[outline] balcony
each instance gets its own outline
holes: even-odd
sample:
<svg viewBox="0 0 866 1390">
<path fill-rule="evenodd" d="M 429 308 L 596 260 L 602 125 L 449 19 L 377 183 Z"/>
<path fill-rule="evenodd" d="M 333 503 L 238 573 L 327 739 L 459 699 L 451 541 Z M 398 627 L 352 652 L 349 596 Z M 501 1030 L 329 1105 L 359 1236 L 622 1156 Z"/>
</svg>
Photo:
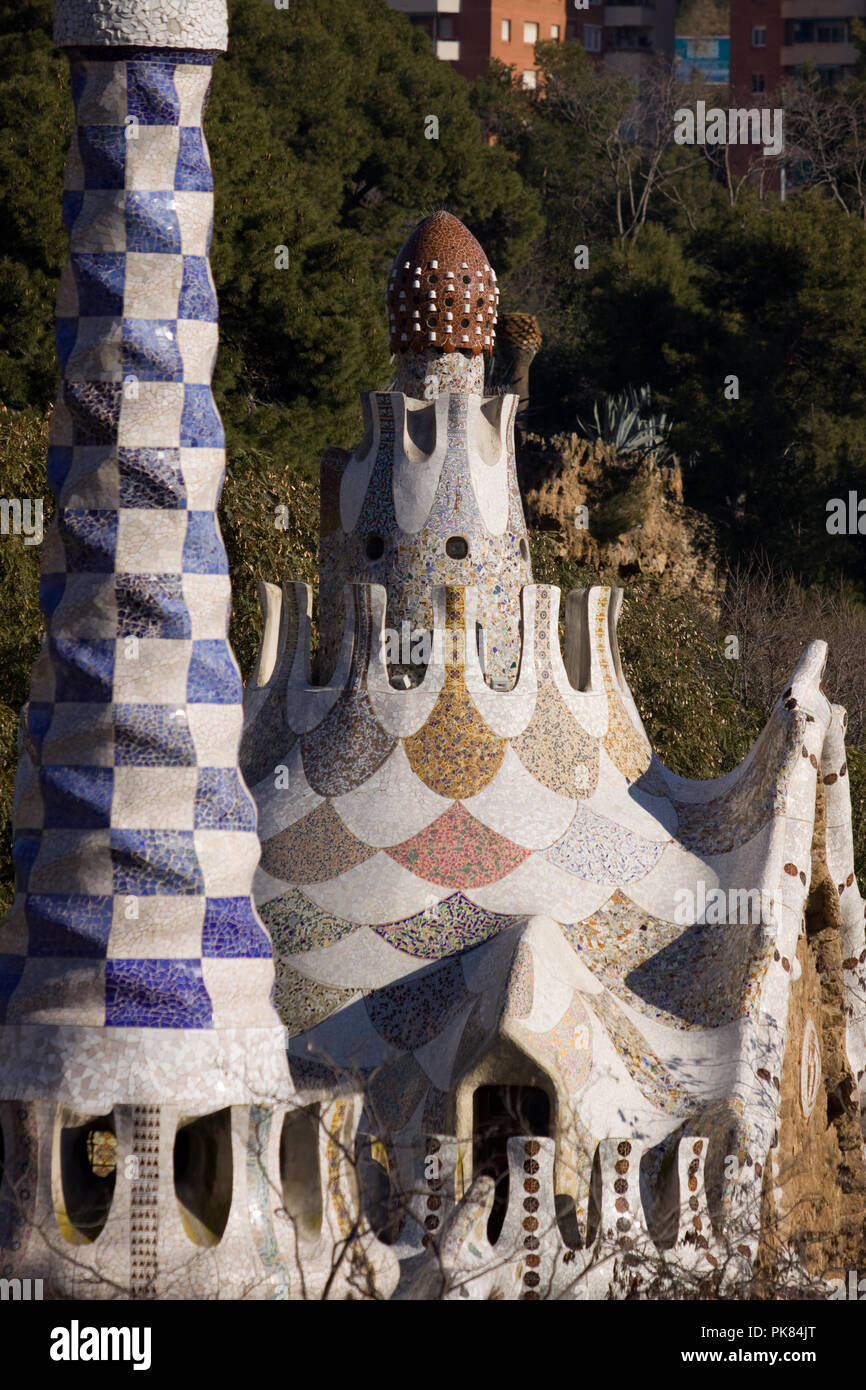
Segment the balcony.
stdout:
<svg viewBox="0 0 866 1390">
<path fill-rule="evenodd" d="M 460 0 L 388 0 L 390 7 L 409 15 L 455 14 L 460 12 Z"/>
<path fill-rule="evenodd" d="M 656 18 L 654 4 L 631 5 L 616 5 L 606 4 L 604 18 L 605 27 L 621 26 L 640 27 L 654 26 Z"/>
<path fill-rule="evenodd" d="M 651 51 L 653 47 L 653 30 L 649 28 L 640 28 L 629 26 L 607 30 L 607 52 L 644 52 Z"/>
<path fill-rule="evenodd" d="M 823 19 L 824 14 L 836 19 L 842 15 L 849 18 L 855 15 L 861 17 L 866 16 L 866 0 L 845 0 L 844 5 L 840 5 L 837 0 L 782 0 L 782 19 Z"/>
<path fill-rule="evenodd" d="M 782 68 L 795 68 L 811 60 L 816 66 L 853 67 L 857 61 L 857 50 L 853 43 L 829 43 L 807 42 L 781 46 L 780 59 Z"/>
</svg>

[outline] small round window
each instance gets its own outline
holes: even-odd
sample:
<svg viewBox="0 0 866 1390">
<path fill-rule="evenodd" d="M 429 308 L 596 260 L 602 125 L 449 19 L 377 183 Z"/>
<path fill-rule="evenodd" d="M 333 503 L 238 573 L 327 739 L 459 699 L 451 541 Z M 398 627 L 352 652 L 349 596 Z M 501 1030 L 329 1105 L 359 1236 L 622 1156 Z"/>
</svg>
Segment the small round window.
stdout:
<svg viewBox="0 0 866 1390">
<path fill-rule="evenodd" d="M 467 540 L 461 536 L 452 536 L 447 539 L 445 546 L 446 555 L 452 559 L 461 560 L 467 557 L 469 552 L 469 546 Z"/>
<path fill-rule="evenodd" d="M 375 561 L 381 558 L 384 553 L 384 542 L 381 536 L 374 534 L 368 536 L 366 544 L 366 555 L 369 560 Z"/>
</svg>

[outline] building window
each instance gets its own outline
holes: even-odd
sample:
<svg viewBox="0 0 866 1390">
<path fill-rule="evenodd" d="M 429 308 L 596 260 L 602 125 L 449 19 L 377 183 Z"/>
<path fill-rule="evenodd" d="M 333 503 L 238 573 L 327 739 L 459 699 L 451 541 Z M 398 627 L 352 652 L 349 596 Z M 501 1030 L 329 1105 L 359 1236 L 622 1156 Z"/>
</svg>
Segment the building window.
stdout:
<svg viewBox="0 0 866 1390">
<path fill-rule="evenodd" d="M 751 89 L 753 93 L 763 92 L 765 89 L 765 82 L 763 74 L 753 73 L 751 77 Z"/>
<path fill-rule="evenodd" d="M 602 48 L 602 26 L 584 25 L 583 36 L 583 43 L 584 49 L 588 52 L 601 52 Z"/>
<path fill-rule="evenodd" d="M 449 16 L 439 16 L 437 25 L 438 37 L 442 39 L 452 39 L 455 33 L 454 22 L 453 18 Z"/>
<path fill-rule="evenodd" d="M 524 22 L 523 27 L 523 39 L 525 44 L 534 44 L 538 42 L 539 38 L 539 24 L 536 22 Z"/>
<path fill-rule="evenodd" d="M 766 47 L 766 26 L 753 26 L 751 36 L 751 47 Z"/>
<path fill-rule="evenodd" d="M 522 86 L 527 89 L 535 89 L 537 86 L 537 72 L 533 69 L 523 71 L 522 80 Z"/>
<path fill-rule="evenodd" d="M 820 43 L 847 43 L 847 26 L 843 23 L 816 24 L 816 41 Z"/>
<path fill-rule="evenodd" d="M 511 42 L 511 22 L 508 18 L 501 20 L 500 36 L 503 42 Z"/>
<path fill-rule="evenodd" d="M 552 40 L 558 41 L 560 38 L 560 26 L 557 24 L 553 24 L 551 27 L 551 32 L 550 36 Z"/>
<path fill-rule="evenodd" d="M 575 40 L 579 37 L 578 32 L 578 26 L 577 21 L 573 20 L 566 21 L 566 40 Z"/>
</svg>

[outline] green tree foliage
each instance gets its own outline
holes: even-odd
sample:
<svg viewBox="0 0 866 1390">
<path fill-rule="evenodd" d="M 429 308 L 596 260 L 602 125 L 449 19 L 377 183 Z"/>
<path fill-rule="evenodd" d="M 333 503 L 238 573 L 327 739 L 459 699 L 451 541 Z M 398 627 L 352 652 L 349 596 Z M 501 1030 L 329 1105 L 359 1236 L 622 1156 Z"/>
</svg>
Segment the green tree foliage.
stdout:
<svg viewBox="0 0 866 1390">
<path fill-rule="evenodd" d="M 17 758 L 19 711 L 27 699 L 30 669 L 38 651 L 44 621 L 38 605 L 40 545 L 26 545 L 24 535 L 9 534 L 0 538 L 0 734 L 0 914 L 11 901 L 13 875 L 11 855 L 11 801 Z M 0 442 L 2 446 L 2 496 L 43 500 L 43 525 L 47 529 L 51 515 L 51 500 L 45 484 L 45 461 L 48 442 L 48 415 L 38 410 L 12 412 L 0 404 Z"/>
<path fill-rule="evenodd" d="M 483 143 L 465 82 L 435 57 L 428 40 L 382 0 L 296 0 L 284 11 L 255 0 L 231 0 L 229 53 L 217 63 L 206 125 L 217 189 L 212 263 L 220 296 L 222 344 L 214 383 L 232 447 L 268 449 L 286 466 L 312 474 L 322 446 L 352 443 L 359 424 L 358 393 L 382 385 L 389 371 L 382 287 L 388 263 L 417 220 L 444 205 L 470 224 L 504 275 L 524 258 L 541 225 L 537 199 L 516 173 L 506 151 Z M 66 59 L 51 49 L 51 0 L 0 4 L 0 171 L 11 230 L 0 249 L 0 399 L 14 407 L 50 403 L 56 377 L 51 332 L 54 292 L 65 252 L 58 197 L 72 120 Z M 438 119 L 438 139 L 425 139 L 425 119 Z M 287 248 L 288 268 L 274 267 L 279 245 Z"/>
<path fill-rule="evenodd" d="M 866 575 L 857 541 L 827 534 L 827 499 L 866 485 L 866 229 L 813 190 L 785 203 L 748 196 L 685 235 L 654 224 L 630 248 L 612 247 L 600 257 L 591 282 L 588 335 L 592 343 L 594 370 L 606 391 L 634 381 L 651 381 L 655 398 L 679 422 L 674 441 L 682 456 L 691 460 L 691 498 L 728 522 L 740 547 L 758 546 L 796 566 L 810 581 L 842 570 L 862 584 Z M 725 381 L 736 375 L 740 399 L 726 399 Z"/>
<path fill-rule="evenodd" d="M 50 0 L 4 3 L 0 0 L 0 186 L 3 190 L 3 234 L 0 240 L 0 401 L 14 408 L 51 402 L 56 380 L 53 339 L 53 321 L 56 286 L 66 251 L 66 236 L 62 225 L 60 193 L 72 125 L 72 109 L 68 86 L 68 65 L 53 53 L 50 36 Z"/>
</svg>

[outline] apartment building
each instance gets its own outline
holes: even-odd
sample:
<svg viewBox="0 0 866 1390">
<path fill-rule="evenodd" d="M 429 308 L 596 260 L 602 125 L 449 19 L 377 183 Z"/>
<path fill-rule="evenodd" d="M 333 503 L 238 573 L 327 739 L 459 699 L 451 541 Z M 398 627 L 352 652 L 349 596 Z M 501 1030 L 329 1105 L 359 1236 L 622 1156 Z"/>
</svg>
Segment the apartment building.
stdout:
<svg viewBox="0 0 866 1390">
<path fill-rule="evenodd" d="M 571 0 L 389 0 L 390 4 L 427 32 L 439 57 L 452 63 L 461 74 L 470 79 L 483 72 L 494 57 L 515 68 L 524 86 L 535 87 L 537 79 L 533 47 L 540 39 L 559 41 L 578 39 L 604 70 L 619 75 L 637 77 L 653 54 L 660 51 L 674 56 L 675 0 L 644 0 L 637 4 L 607 4 L 602 0 L 584 0 L 581 9 Z"/>
<path fill-rule="evenodd" d="M 388 0 L 392 7 L 401 11 L 415 24 L 427 32 L 439 57 L 450 62 L 466 78 L 471 79 L 483 72 L 493 58 L 515 67 L 525 86 L 535 87 L 537 76 L 533 46 L 540 40 L 564 40 L 568 0 Z"/>
<path fill-rule="evenodd" d="M 601 0 L 590 0 L 584 9 L 572 8 L 566 23 L 566 37 L 579 39 L 585 49 L 595 57 L 598 65 L 611 75 L 638 78 L 655 54 L 662 53 L 673 59 L 676 0 L 644 0 L 640 3 L 605 3 Z"/>
<path fill-rule="evenodd" d="M 830 84 L 842 81 L 850 74 L 857 60 L 857 52 L 850 35 L 853 17 L 866 18 L 866 0 L 731 0 L 731 36 L 730 75 L 732 91 L 740 97 L 774 92 L 785 77 L 797 74 L 808 60 L 813 62 L 823 81 Z"/>
</svg>

